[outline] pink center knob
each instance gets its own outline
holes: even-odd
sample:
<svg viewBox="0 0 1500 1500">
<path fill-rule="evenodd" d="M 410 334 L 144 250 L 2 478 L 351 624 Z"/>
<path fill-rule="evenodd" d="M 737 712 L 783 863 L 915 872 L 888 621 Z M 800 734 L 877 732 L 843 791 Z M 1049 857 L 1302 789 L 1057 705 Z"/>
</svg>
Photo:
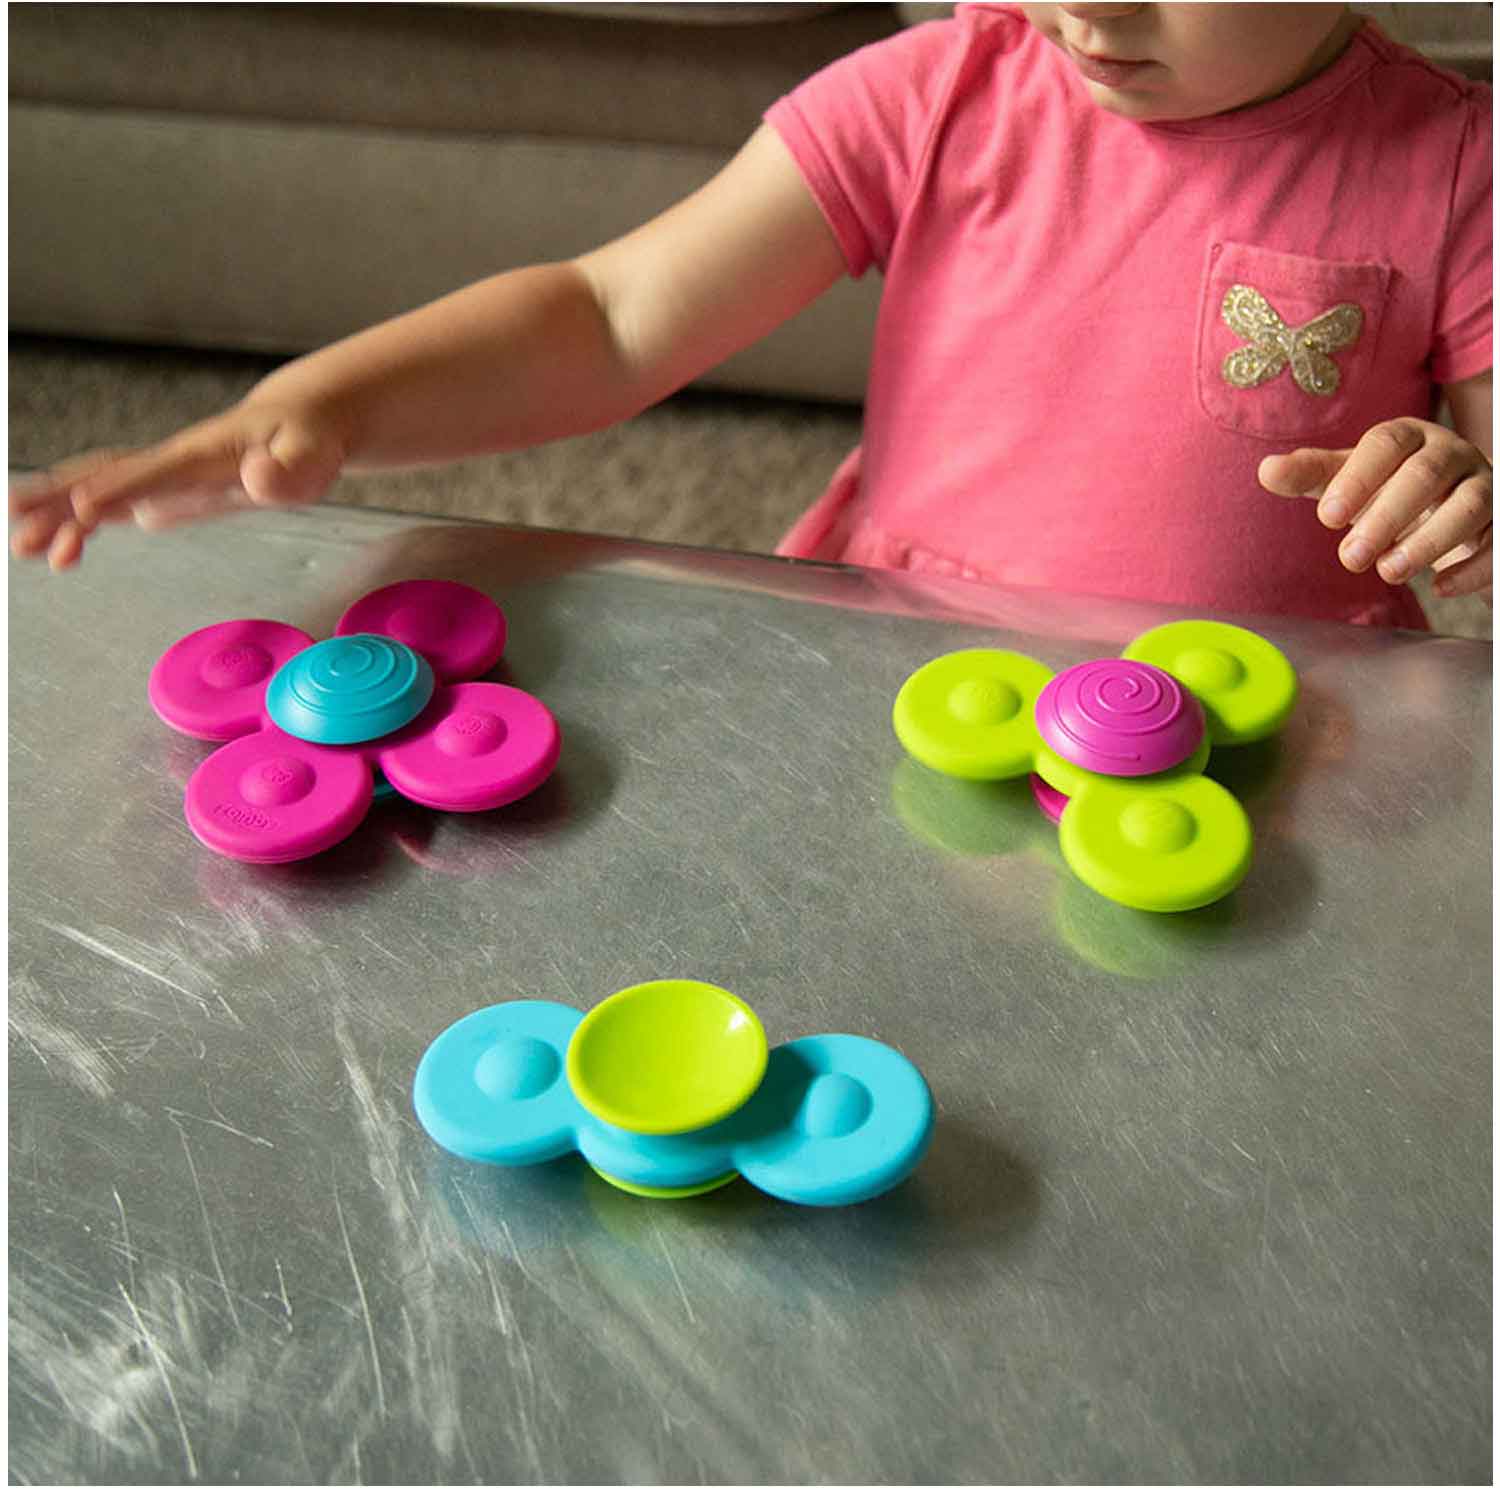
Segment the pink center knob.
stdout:
<svg viewBox="0 0 1500 1500">
<path fill-rule="evenodd" d="M 1170 675 L 1148 664 L 1121 659 L 1106 659 L 1082 664 L 1052 678 L 1036 701 L 1036 723 L 1043 740 L 1063 759 L 1085 770 L 1116 776 L 1142 776 L 1166 770 L 1189 758 L 1204 737 L 1205 723 L 1201 704 Z"/>
</svg>

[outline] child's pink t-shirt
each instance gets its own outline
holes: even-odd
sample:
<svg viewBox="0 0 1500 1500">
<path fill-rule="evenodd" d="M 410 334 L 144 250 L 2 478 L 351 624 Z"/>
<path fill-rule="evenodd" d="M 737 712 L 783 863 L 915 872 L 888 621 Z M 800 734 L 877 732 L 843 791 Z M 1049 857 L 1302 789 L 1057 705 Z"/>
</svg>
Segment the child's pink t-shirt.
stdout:
<svg viewBox="0 0 1500 1500">
<path fill-rule="evenodd" d="M 1306 615 L 1391 625 L 1426 624 L 1411 590 L 1345 571 L 1311 501 L 1271 496 L 1255 478 L 1261 458 L 1300 446 L 1351 447 L 1370 426 L 1397 415 L 1432 417 L 1443 386 L 1491 367 L 1491 92 L 1431 64 L 1366 23 L 1336 63 L 1301 88 L 1259 106 L 1195 121 L 1142 125 L 1098 108 L 1067 58 L 1010 8 L 973 6 L 837 61 L 773 106 L 766 118 L 791 150 L 857 277 L 874 265 L 886 275 L 860 447 L 780 545 L 782 553 L 1234 612 Z M 1330 315 L 1303 339 L 1275 339 Z"/>
</svg>

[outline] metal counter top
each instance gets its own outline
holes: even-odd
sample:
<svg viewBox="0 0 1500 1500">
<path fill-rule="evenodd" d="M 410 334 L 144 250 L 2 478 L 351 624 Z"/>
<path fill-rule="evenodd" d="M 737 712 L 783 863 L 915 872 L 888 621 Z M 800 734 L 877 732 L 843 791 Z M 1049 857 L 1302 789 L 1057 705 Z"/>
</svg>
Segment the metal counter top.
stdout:
<svg viewBox="0 0 1500 1500">
<path fill-rule="evenodd" d="M 1487 644 L 1304 623 L 1239 620 L 1274 637 L 1301 673 L 1302 704 L 1275 744 L 1220 754 L 1214 770 L 1248 806 L 1259 848 L 1245 885 L 1208 912 L 1157 918 L 1111 906 L 1073 880 L 1024 790 L 965 789 L 906 761 L 888 725 L 892 697 L 910 670 L 947 649 L 1001 644 L 1063 667 L 1116 650 L 1172 611 L 989 591 L 957 583 L 329 508 L 303 515 L 249 517 L 155 539 L 112 530 L 74 576 L 10 567 L 10 1466 L 16 1482 L 508 1483 L 1485 1482 L 1491 1455 L 1491 653 Z M 669 975 L 710 980 L 746 998 L 774 1043 L 822 1030 L 877 1036 L 919 1064 L 939 1104 L 935 1142 L 915 1177 L 885 1198 L 843 1211 L 793 1208 L 738 1182 L 695 1201 L 640 1201 L 606 1186 L 578 1160 L 508 1171 L 449 1158 L 421 1132 L 409 1103 L 415 1063 L 438 1030 L 479 1005 L 526 996 L 588 1006 L 630 983 Z M 299 866 L 248 868 L 203 850 L 182 821 L 182 784 L 208 750 L 155 720 L 144 687 L 157 654 L 197 626 L 253 614 L 325 634 L 359 593 L 402 577 L 451 577 L 489 592 L 511 621 L 502 677 L 546 700 L 564 729 L 558 773 L 524 804 L 469 818 L 380 806 L 345 845 Z"/>
</svg>

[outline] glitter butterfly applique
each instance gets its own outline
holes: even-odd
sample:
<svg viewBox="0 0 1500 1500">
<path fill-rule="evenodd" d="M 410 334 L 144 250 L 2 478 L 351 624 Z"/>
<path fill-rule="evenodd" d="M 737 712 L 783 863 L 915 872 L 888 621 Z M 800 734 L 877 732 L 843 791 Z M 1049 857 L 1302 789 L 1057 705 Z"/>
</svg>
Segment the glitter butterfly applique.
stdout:
<svg viewBox="0 0 1500 1500">
<path fill-rule="evenodd" d="M 1251 389 L 1279 375 L 1289 364 L 1297 386 L 1309 395 L 1332 397 L 1340 384 L 1340 370 L 1329 354 L 1352 345 L 1362 333 L 1364 314 L 1356 303 L 1341 303 L 1298 328 L 1290 328 L 1260 292 L 1245 284 L 1235 284 L 1227 290 L 1221 308 L 1223 319 L 1234 332 L 1251 342 L 1227 355 L 1221 371 L 1225 382 L 1239 389 Z"/>
</svg>

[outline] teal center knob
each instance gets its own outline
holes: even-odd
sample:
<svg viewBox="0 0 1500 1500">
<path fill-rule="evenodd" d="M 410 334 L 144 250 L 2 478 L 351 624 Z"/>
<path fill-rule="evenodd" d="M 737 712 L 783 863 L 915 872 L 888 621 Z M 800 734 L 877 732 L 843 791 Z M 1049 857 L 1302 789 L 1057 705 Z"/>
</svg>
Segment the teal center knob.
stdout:
<svg viewBox="0 0 1500 1500">
<path fill-rule="evenodd" d="M 299 739 L 319 744 L 348 745 L 377 739 L 406 725 L 425 709 L 435 689 L 435 676 L 426 659 L 399 641 L 380 635 L 359 634 L 330 638 L 305 649 L 284 664 L 267 686 L 266 709 L 276 726 Z"/>
</svg>

